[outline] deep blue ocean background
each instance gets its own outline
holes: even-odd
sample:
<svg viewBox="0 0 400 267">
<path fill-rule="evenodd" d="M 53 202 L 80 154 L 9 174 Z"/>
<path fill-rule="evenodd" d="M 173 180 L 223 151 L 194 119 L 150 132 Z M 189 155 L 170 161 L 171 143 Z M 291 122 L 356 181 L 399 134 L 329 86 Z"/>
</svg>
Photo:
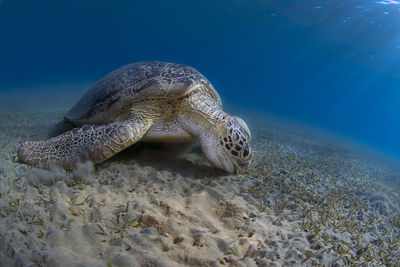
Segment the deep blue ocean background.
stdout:
<svg viewBox="0 0 400 267">
<path fill-rule="evenodd" d="M 400 5 L 397 1 L 265 0 L 228 0 L 222 1 L 206 0 L 86 1 L 2 0 L 0 4 L 0 93 L 16 89 L 55 84 L 71 84 L 97 80 L 109 72 L 127 63 L 150 60 L 167 61 L 191 65 L 200 71 L 212 82 L 225 102 L 236 106 L 286 117 L 338 133 L 400 158 Z M 60 97 L 69 93 L 60 90 Z"/>
</svg>

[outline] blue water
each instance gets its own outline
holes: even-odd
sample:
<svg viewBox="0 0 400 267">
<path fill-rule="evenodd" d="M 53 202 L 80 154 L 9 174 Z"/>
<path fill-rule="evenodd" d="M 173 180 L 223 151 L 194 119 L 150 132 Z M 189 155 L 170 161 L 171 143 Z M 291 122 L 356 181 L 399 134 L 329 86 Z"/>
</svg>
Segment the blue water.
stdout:
<svg viewBox="0 0 400 267">
<path fill-rule="evenodd" d="M 389 154 L 400 157 L 400 6 L 399 1 L 331 1 L 279 0 L 252 1 L 226 0 L 222 1 L 208 0 L 84 1 L 2 0 L 0 4 L 0 90 L 9 90 L 43 84 L 94 81 L 116 68 L 128 63 L 146 60 L 167 61 L 191 65 L 200 71 L 213 83 L 225 102 L 257 111 L 262 111 L 297 120 L 350 137 Z"/>
</svg>

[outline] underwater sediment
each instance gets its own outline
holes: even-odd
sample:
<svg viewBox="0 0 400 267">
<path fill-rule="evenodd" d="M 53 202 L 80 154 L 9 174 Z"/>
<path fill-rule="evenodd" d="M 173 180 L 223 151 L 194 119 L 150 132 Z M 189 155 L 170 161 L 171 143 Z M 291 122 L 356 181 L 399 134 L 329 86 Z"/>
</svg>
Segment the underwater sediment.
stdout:
<svg viewBox="0 0 400 267">
<path fill-rule="evenodd" d="M 1 105 L 0 114 L 0 266 L 25 266 L 29 265 L 50 266 L 139 266 L 143 265 L 160 266 L 320 266 L 377 265 L 395 266 L 399 263 L 400 225 L 399 200 L 400 174 L 397 169 L 330 138 L 297 130 L 297 126 L 281 123 L 266 116 L 246 115 L 253 135 L 254 157 L 248 170 L 236 175 L 227 174 L 210 165 L 196 146 L 182 145 L 149 145 L 139 144 L 96 166 L 86 162 L 72 172 L 36 169 L 12 160 L 18 146 L 25 140 L 43 140 L 49 136 L 68 108 L 67 103 L 42 104 L 20 102 Z"/>
</svg>

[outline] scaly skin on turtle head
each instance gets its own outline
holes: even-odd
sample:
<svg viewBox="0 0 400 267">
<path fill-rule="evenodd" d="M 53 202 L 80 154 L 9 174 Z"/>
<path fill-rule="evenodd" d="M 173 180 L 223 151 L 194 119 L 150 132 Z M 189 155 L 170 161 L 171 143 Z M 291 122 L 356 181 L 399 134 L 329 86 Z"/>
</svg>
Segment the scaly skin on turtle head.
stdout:
<svg viewBox="0 0 400 267">
<path fill-rule="evenodd" d="M 250 162 L 252 157 L 252 153 L 251 146 L 250 142 L 251 136 L 249 129 L 246 123 L 240 117 L 233 116 L 220 128 L 219 143 L 226 156 L 225 160 L 230 162 L 225 163 L 229 168 L 228 172 L 232 172 L 235 170 L 246 168 Z"/>
<path fill-rule="evenodd" d="M 247 168 L 252 158 L 252 151 L 250 141 L 251 137 L 250 132 L 245 122 L 237 117 L 231 116 L 227 115 L 224 120 L 212 128 L 201 131 L 200 140 L 203 152 L 210 162 L 219 168 L 231 173 L 237 172 L 242 169 Z"/>
</svg>

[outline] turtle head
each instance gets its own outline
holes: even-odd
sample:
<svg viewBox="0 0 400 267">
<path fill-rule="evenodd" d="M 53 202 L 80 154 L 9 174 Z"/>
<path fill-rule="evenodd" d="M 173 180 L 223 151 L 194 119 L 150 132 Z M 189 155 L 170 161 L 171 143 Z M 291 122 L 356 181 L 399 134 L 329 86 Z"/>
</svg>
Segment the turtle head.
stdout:
<svg viewBox="0 0 400 267">
<path fill-rule="evenodd" d="M 232 173 L 240 169 L 247 167 L 251 160 L 252 156 L 251 144 L 250 143 L 251 135 L 248 127 L 244 120 L 236 116 L 232 116 L 226 121 L 222 122 L 222 124 L 217 127 L 218 131 L 215 135 L 216 139 L 213 140 L 213 142 L 203 149 L 206 155 L 213 164 L 222 169 L 230 173 Z"/>
</svg>

